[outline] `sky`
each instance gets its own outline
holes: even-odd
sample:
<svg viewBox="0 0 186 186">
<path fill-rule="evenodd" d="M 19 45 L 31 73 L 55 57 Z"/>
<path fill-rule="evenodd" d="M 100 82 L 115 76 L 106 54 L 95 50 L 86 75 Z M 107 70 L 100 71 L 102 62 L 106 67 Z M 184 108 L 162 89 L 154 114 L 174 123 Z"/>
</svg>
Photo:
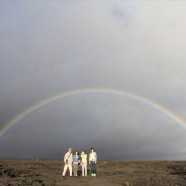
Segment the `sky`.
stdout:
<svg viewBox="0 0 186 186">
<path fill-rule="evenodd" d="M 87 1 L 45 0 L 34 1 L 12 0 L 0 0 L 0 7 L 0 133 L 0 158 L 53 159 L 63 159 L 65 152 L 71 147 L 80 151 L 84 149 L 89 153 L 91 147 L 95 147 L 99 160 L 186 160 L 186 154 L 186 101 L 185 97 L 186 93 L 186 55 L 185 51 L 186 45 L 186 27 L 185 23 L 186 15 L 186 2 L 169 0 L 163 1 L 154 0 L 150 1 L 140 0 L 125 1 L 110 0 L 95 1 L 91 0 Z"/>
</svg>

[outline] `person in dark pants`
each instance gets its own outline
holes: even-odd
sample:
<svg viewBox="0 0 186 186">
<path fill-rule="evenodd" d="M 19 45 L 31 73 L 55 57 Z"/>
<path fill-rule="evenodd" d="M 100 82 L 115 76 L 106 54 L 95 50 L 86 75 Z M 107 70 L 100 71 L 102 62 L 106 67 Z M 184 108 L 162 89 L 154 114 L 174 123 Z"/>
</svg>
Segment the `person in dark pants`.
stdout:
<svg viewBox="0 0 186 186">
<path fill-rule="evenodd" d="M 89 163 L 91 167 L 91 176 L 96 176 L 96 169 L 97 157 L 97 153 L 96 153 L 94 148 L 91 148 L 90 150 L 89 159 Z"/>
</svg>

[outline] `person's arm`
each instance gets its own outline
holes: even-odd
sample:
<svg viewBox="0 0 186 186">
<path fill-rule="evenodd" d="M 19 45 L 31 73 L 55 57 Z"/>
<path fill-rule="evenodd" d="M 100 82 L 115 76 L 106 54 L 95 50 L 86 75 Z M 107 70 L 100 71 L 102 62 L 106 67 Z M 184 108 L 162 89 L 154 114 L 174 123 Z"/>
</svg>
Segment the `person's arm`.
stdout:
<svg viewBox="0 0 186 186">
<path fill-rule="evenodd" d="M 67 156 L 67 152 L 64 157 L 64 161 L 66 164 Z"/>
<path fill-rule="evenodd" d="M 69 158 L 71 159 L 71 162 L 73 162 L 73 154 L 71 154 Z"/>
<path fill-rule="evenodd" d="M 89 154 L 89 165 L 91 162 L 91 154 Z"/>
<path fill-rule="evenodd" d="M 95 151 L 95 163 L 97 163 L 97 153 Z"/>
<path fill-rule="evenodd" d="M 78 163 L 80 163 L 81 159 L 80 155 L 78 155 Z"/>
</svg>

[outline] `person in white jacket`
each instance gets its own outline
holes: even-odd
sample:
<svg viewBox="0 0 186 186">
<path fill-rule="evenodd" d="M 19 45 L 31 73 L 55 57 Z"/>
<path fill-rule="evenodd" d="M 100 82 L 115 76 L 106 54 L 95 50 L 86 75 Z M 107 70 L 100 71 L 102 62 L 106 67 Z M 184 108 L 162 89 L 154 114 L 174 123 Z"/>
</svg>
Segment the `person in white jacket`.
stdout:
<svg viewBox="0 0 186 186">
<path fill-rule="evenodd" d="M 72 167 L 73 157 L 72 150 L 70 147 L 68 151 L 65 155 L 64 158 L 64 164 L 65 162 L 64 169 L 62 174 L 63 178 L 66 174 L 67 169 L 69 169 L 70 175 L 71 177 L 72 175 Z"/>
<path fill-rule="evenodd" d="M 96 153 L 94 148 L 91 148 L 90 150 L 89 159 L 89 163 L 91 167 L 91 176 L 96 176 L 96 169 L 97 157 L 97 153 Z"/>
</svg>

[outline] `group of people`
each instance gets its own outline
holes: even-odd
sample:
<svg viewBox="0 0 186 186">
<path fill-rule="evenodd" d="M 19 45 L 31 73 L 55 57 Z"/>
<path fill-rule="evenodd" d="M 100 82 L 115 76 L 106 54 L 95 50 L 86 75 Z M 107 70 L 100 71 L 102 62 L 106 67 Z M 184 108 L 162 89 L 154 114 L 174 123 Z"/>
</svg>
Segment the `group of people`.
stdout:
<svg viewBox="0 0 186 186">
<path fill-rule="evenodd" d="M 93 147 L 90 149 L 90 153 L 88 158 L 87 154 L 85 150 L 82 150 L 81 155 L 76 149 L 73 154 L 72 152 L 72 148 L 69 148 L 68 152 L 65 154 L 64 159 L 64 167 L 62 175 L 64 177 L 66 174 L 66 172 L 69 168 L 70 176 L 72 176 L 72 171 L 74 175 L 74 176 L 78 176 L 78 166 L 81 165 L 82 171 L 82 176 L 87 176 L 87 165 L 88 161 L 90 165 L 91 176 L 96 176 L 96 168 L 97 158 L 97 154 L 94 148 Z"/>
</svg>

